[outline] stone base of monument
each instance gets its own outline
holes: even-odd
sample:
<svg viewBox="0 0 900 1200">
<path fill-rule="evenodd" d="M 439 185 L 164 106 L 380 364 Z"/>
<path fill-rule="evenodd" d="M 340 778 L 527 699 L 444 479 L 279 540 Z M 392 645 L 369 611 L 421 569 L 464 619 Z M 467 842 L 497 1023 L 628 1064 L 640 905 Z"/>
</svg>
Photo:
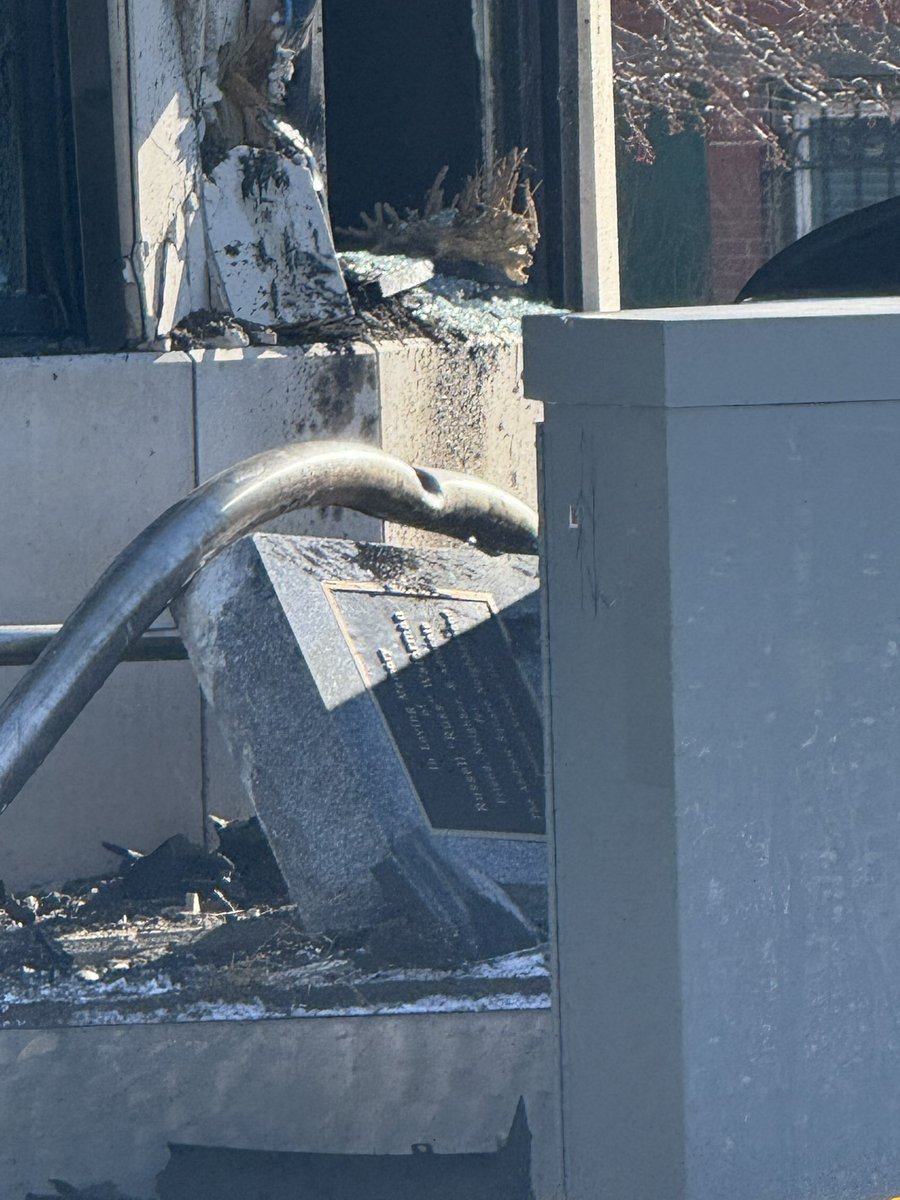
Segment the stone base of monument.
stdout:
<svg viewBox="0 0 900 1200">
<path fill-rule="evenodd" d="M 540 675 L 540 629 L 536 560 L 526 556 L 488 556 L 472 548 L 419 549 L 263 534 L 245 538 L 202 570 L 173 608 L 200 682 L 307 928 L 321 930 L 370 929 L 381 951 L 399 961 L 454 962 L 489 957 L 535 944 L 540 935 L 511 895 L 530 896 L 546 885 Z"/>
</svg>

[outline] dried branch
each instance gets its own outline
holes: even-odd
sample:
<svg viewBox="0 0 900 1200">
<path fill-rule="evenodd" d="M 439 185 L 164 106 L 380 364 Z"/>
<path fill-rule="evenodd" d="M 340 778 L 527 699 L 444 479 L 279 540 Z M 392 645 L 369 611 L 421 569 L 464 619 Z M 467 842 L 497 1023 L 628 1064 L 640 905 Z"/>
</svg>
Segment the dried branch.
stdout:
<svg viewBox="0 0 900 1200">
<path fill-rule="evenodd" d="M 539 226 L 531 182 L 523 176 L 526 151 L 515 149 L 468 177 L 461 192 L 447 205 L 443 188 L 448 168 L 444 167 L 426 194 L 421 212 L 408 209 L 403 217 L 388 203 L 376 203 L 373 216 L 361 214 L 362 227 L 337 230 L 340 234 L 377 253 L 398 254 L 456 262 L 468 262 L 496 270 L 505 280 L 517 285 L 526 283 L 539 237 Z"/>
</svg>

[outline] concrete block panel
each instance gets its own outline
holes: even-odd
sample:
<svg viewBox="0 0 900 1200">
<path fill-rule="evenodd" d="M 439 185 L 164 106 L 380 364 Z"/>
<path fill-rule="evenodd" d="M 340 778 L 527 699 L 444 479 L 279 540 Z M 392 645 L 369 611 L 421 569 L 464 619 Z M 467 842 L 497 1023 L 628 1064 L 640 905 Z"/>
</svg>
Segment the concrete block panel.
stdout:
<svg viewBox="0 0 900 1200">
<path fill-rule="evenodd" d="M 514 492 L 527 503 L 536 507 L 535 422 L 540 419 L 541 405 L 522 398 L 520 341 L 486 337 L 459 345 L 420 339 L 380 343 L 378 349 L 382 448 L 415 464 L 472 472 Z M 387 539 L 409 545 L 436 543 L 436 536 L 389 524 Z"/>
<path fill-rule="evenodd" d="M 157 515 L 193 487 L 191 364 L 185 354 L 62 357 L 0 360 L 0 514 L 0 623 L 35 623 L 62 621 L 118 552 Z"/>
<path fill-rule="evenodd" d="M 0 1193 L 12 1197 L 46 1190 L 48 1176 L 80 1183 L 110 1179 L 134 1196 L 153 1195 L 155 1175 L 167 1162 L 167 1140 L 274 1150 L 307 1150 L 346 1153 L 408 1153 L 413 1142 L 429 1142 L 437 1152 L 491 1151 L 505 1137 L 519 1096 L 525 1097 L 532 1134 L 533 1178 L 537 1200 L 558 1198 L 560 1173 L 552 1017 L 547 1010 L 408 1016 L 333 1017 L 275 1021 L 0 1032 L 0 1069 L 4 1081 L 0 1109 L 4 1135 L 0 1149 Z"/>
<path fill-rule="evenodd" d="M 246 457 L 289 442 L 330 439 L 378 442 L 379 419 L 377 366 L 374 352 L 362 344 L 336 351 L 321 345 L 309 347 L 260 349 L 198 350 L 192 352 L 195 372 L 198 482 Z M 383 523 L 346 510 L 334 508 L 326 510 L 307 510 L 288 515 L 267 527 L 282 532 L 379 540 Z"/>
<path fill-rule="evenodd" d="M 814 1195 L 824 1200 L 895 1195 L 900 1181 L 897 1009 L 900 1004 L 900 906 L 894 873 L 899 854 L 900 705 L 897 691 L 900 573 L 895 534 L 900 520 L 900 392 L 893 352 L 900 334 L 900 303 L 779 305 L 775 314 L 699 309 L 693 313 L 567 318 L 567 331 L 526 323 L 527 379 L 554 387 L 545 427 L 544 496 L 557 927 L 567 1189 L 570 1200 L 629 1193 L 699 1200 L 726 1193 L 738 1200 Z M 633 347 L 639 333 L 659 337 L 663 380 L 696 378 L 706 390 L 689 406 L 684 391 L 658 390 L 648 405 Z M 562 338 L 574 347 L 569 366 L 557 355 Z"/>
<path fill-rule="evenodd" d="M 192 669 L 186 662 L 120 665 L 0 819 L 0 877 L 14 890 L 110 871 L 119 864 L 101 845 L 103 839 L 147 852 L 177 832 L 202 843 L 203 819 L 201 800 L 200 695 Z M 22 670 L 5 668 L 0 678 L 3 696 L 11 689 Z"/>
<path fill-rule="evenodd" d="M 0 513 L 0 623 L 62 622 L 118 552 L 155 517 L 193 487 L 193 457 L 191 363 L 185 354 L 0 359 Z M 12 887 L 51 883 L 108 869 L 111 861 L 99 842 L 104 838 L 149 848 L 178 830 L 194 838 L 202 836 L 199 693 L 187 664 L 121 666 L 0 821 L 0 876 Z M 20 673 L 5 667 L 0 674 L 0 690 L 5 696 Z"/>
</svg>

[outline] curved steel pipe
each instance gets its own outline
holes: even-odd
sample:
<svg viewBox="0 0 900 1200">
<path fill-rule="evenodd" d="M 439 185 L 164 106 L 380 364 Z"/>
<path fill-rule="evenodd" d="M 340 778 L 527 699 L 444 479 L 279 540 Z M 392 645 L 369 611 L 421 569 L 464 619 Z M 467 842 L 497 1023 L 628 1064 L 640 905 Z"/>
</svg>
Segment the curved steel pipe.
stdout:
<svg viewBox="0 0 900 1200">
<path fill-rule="evenodd" d="M 280 515 L 302 507 L 340 505 L 371 515 L 470 541 L 491 552 L 536 552 L 537 516 L 528 506 L 493 484 L 462 474 L 414 467 L 378 449 L 350 443 L 320 442 L 277 448 L 248 459 L 216 475 L 154 521 L 120 553 L 0 707 L 0 812 L 4 811 L 89 700 L 136 641 L 205 562 L 243 534 Z"/>
</svg>

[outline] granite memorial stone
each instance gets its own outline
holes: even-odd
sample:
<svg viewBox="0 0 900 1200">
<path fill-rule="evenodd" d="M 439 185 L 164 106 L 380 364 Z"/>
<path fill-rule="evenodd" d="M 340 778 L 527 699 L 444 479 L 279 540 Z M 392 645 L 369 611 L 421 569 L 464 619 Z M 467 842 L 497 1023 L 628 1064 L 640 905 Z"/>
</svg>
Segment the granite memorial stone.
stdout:
<svg viewBox="0 0 900 1200">
<path fill-rule="evenodd" d="M 405 920 L 446 957 L 496 954 L 535 942 L 536 932 L 509 895 L 539 894 L 546 881 L 537 561 L 527 556 L 488 556 L 473 548 L 418 549 L 262 534 L 244 539 L 204 568 L 175 606 L 179 626 L 203 687 L 289 887 L 310 928 L 358 928 Z"/>
</svg>

